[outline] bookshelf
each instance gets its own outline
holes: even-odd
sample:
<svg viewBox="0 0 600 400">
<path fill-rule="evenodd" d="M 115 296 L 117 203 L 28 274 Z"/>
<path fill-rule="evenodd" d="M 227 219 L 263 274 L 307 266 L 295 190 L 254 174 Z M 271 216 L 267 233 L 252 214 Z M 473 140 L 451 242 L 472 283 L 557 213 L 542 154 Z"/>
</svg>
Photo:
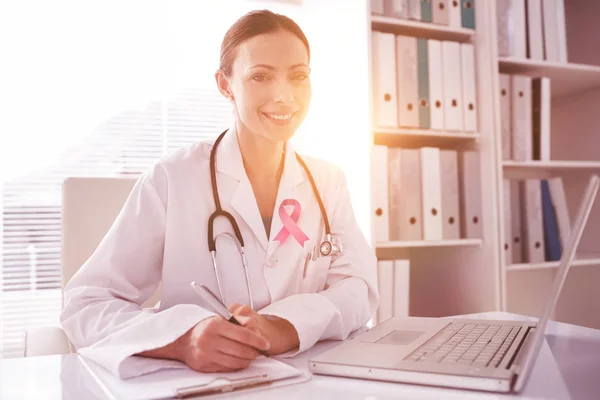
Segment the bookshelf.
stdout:
<svg viewBox="0 0 600 400">
<path fill-rule="evenodd" d="M 600 117 L 596 104 L 600 104 L 600 58 L 589 38 L 600 34 L 600 27 L 597 23 L 600 12 L 600 3 L 585 3 L 574 1 L 565 1 L 565 12 L 567 47 L 567 62 L 560 63 L 556 62 L 498 57 L 496 45 L 494 50 L 497 67 L 494 81 L 498 83 L 499 73 L 518 74 L 534 77 L 549 77 L 551 84 L 551 121 L 550 126 L 551 148 L 550 161 L 537 161 L 519 162 L 502 160 L 500 90 L 496 90 L 498 106 L 492 111 L 498 120 L 495 131 L 498 166 L 498 225 L 502 239 L 506 228 L 502 212 L 504 206 L 503 191 L 503 179 L 547 178 L 561 177 L 564 184 L 569 216 L 573 221 L 590 174 L 600 173 L 600 153 L 595 149 L 600 148 Z M 600 302 L 600 294 L 597 289 L 597 284 L 600 280 L 600 255 L 597 239 L 600 234 L 600 201 L 596 200 L 592 211 L 554 313 L 554 320 L 600 328 L 600 314 L 592 312 Z M 513 263 L 501 249 L 500 256 L 500 267 L 501 309 L 510 312 L 539 316 L 548 299 L 559 261 Z M 496 20 L 491 30 L 496 31 Z M 491 45 L 498 44 L 496 37 Z"/>
<path fill-rule="evenodd" d="M 461 132 L 437 131 L 430 130 L 416 129 L 386 128 L 374 127 L 373 129 L 374 133 L 379 135 L 394 136 L 423 137 L 430 137 L 438 139 L 454 139 L 458 140 L 465 139 L 469 140 L 479 138 L 479 133 Z"/>
<path fill-rule="evenodd" d="M 525 263 L 513 264 L 506 266 L 507 270 L 511 271 L 515 271 L 547 269 L 557 268 L 560 262 L 544 262 L 542 263 Z M 589 259 L 580 259 L 574 260 L 571 266 L 573 267 L 586 266 L 593 266 L 600 265 L 600 258 L 591 258 Z"/>
<path fill-rule="evenodd" d="M 482 2 L 475 9 L 475 29 L 457 28 L 432 23 L 372 15 L 368 10 L 369 75 L 369 85 L 373 85 L 372 45 L 371 32 L 376 31 L 419 38 L 472 44 L 475 52 L 475 85 L 477 124 L 476 132 L 404 128 L 379 127 L 376 123 L 372 89 L 370 95 L 372 128 L 370 134 L 370 144 L 406 148 L 425 147 L 435 147 L 444 149 L 477 151 L 480 167 L 480 177 L 479 198 L 481 202 L 482 228 L 481 238 L 465 238 L 461 232 L 461 239 L 445 240 L 390 241 L 378 241 L 373 233 L 376 228 L 373 224 L 371 239 L 379 260 L 408 259 L 410 263 L 410 315 L 427 316 L 444 316 L 480 312 L 500 309 L 501 303 L 499 279 L 500 275 L 497 215 L 497 167 L 494 138 L 495 124 L 495 96 L 494 85 L 487 84 L 493 80 L 497 64 L 487 44 L 493 39 L 488 27 L 492 6 Z M 371 218 L 375 220 L 374 211 Z"/>
<path fill-rule="evenodd" d="M 392 249 L 407 248 L 430 247 L 438 247 L 461 246 L 479 246 L 483 243 L 482 239 L 457 239 L 455 240 L 431 240 L 409 241 L 399 241 L 377 242 L 376 247 L 380 249 Z"/>
<path fill-rule="evenodd" d="M 372 241 L 380 259 L 406 258 L 410 260 L 410 315 L 427 316 L 443 316 L 497 310 L 539 316 L 548 297 L 559 262 L 515 263 L 506 259 L 504 247 L 504 179 L 547 178 L 562 176 L 571 222 L 574 217 L 590 174 L 600 172 L 600 113 L 597 106 L 600 102 L 600 57 L 591 38 L 600 36 L 600 1 L 591 5 L 573 1 L 565 1 L 565 7 L 568 62 L 562 63 L 498 57 L 497 1 L 478 1 L 475 10 L 476 29 L 453 28 L 415 21 L 369 15 L 369 44 L 372 30 L 424 38 L 474 44 L 477 85 L 478 127 L 476 133 L 373 127 L 371 131 L 371 145 L 432 147 L 476 150 L 480 157 L 480 171 L 483 230 L 481 239 L 442 240 L 437 242 L 417 241 Z M 501 73 L 521 74 L 533 77 L 548 77 L 551 81 L 551 161 L 534 161 L 520 162 L 503 160 L 499 77 Z M 555 320 L 600 328 L 600 313 L 593 317 L 586 310 L 594 310 L 600 302 L 600 292 L 597 287 L 600 277 L 600 200 L 592 212 L 555 312 Z M 374 79 L 370 65 L 369 84 Z M 373 117 L 373 95 L 371 90 L 371 113 Z"/>
<path fill-rule="evenodd" d="M 579 170 L 600 170 L 600 161 L 582 161 L 560 160 L 554 160 L 550 161 L 530 161 L 526 162 L 506 161 L 502 161 L 502 166 L 506 169 L 528 169 L 551 170 L 570 170 L 574 169 Z"/>
<path fill-rule="evenodd" d="M 552 84 L 552 97 L 560 97 L 579 93 L 582 91 L 600 87 L 600 66 L 571 63 L 560 63 L 541 61 L 523 60 L 500 57 L 498 61 L 500 72 L 514 74 L 521 74 L 531 76 L 541 76 L 550 77 Z"/>
<path fill-rule="evenodd" d="M 370 19 L 372 29 L 377 31 L 388 32 L 431 39 L 448 40 L 463 42 L 469 41 L 475 34 L 474 29 L 456 28 L 451 28 L 447 26 L 411 20 L 406 20 L 384 16 L 372 15 Z"/>
<path fill-rule="evenodd" d="M 477 141 L 480 137 L 480 133 L 438 131 L 417 129 L 385 128 L 376 128 L 372 128 L 374 144 L 380 144 L 389 146 L 404 147 L 419 147 L 438 146 L 442 148 L 470 148 L 469 143 Z"/>
</svg>

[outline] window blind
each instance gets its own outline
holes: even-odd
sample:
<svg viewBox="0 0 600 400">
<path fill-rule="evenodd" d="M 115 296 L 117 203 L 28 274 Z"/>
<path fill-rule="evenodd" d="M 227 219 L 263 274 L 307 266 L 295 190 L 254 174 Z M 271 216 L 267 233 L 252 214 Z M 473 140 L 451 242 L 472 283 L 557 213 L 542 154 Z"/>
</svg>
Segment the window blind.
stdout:
<svg viewBox="0 0 600 400">
<path fill-rule="evenodd" d="M 75 176 L 114 176 L 125 174 L 136 176 L 145 171 L 161 157 L 178 148 L 190 145 L 201 140 L 213 138 L 230 124 L 230 106 L 214 88 L 183 88 L 174 100 L 166 102 L 151 102 L 143 112 L 123 112 L 106 121 L 78 147 L 71 150 L 53 169 L 4 182 L 2 193 L 2 263 L 0 270 L 0 285 L 2 328 L 2 357 L 23 356 L 24 330 L 37 326 L 57 324 L 62 302 L 60 276 L 61 218 L 61 185 L 65 178 Z"/>
</svg>

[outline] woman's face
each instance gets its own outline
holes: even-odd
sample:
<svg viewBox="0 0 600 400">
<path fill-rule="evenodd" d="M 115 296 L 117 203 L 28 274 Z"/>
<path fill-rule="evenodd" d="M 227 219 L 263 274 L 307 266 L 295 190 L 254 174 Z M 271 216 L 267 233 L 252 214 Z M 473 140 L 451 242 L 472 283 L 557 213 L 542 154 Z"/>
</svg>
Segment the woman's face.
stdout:
<svg viewBox="0 0 600 400">
<path fill-rule="evenodd" d="M 284 30 L 272 33 L 259 35 L 245 41 L 238 46 L 230 77 L 226 79 L 229 91 L 232 96 L 237 116 L 243 125 L 252 132 L 263 136 L 270 140 L 277 142 L 285 141 L 291 138 L 307 113 L 311 97 L 310 69 L 307 50 L 302 41 L 293 34 Z"/>
</svg>

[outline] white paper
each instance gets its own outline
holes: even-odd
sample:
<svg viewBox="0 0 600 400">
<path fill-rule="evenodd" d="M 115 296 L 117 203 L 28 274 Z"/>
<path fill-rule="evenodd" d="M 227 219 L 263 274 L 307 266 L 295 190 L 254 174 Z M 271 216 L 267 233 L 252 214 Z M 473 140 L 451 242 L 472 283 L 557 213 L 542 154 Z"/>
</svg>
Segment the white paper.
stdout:
<svg viewBox="0 0 600 400">
<path fill-rule="evenodd" d="M 139 357 L 134 357 L 139 362 L 164 363 L 165 368 L 156 372 L 124 380 L 120 379 L 98 364 L 89 359 L 80 356 L 80 360 L 88 369 L 105 391 L 116 399 L 138 400 L 147 400 L 171 398 L 176 396 L 177 389 L 193 386 L 217 387 L 224 383 L 252 377 L 259 377 L 266 374 L 271 381 L 300 376 L 303 372 L 273 358 L 259 358 L 253 361 L 247 369 L 229 373 L 201 373 L 194 371 L 181 363 L 179 368 L 174 368 L 173 363 L 167 360 L 161 360 Z"/>
</svg>

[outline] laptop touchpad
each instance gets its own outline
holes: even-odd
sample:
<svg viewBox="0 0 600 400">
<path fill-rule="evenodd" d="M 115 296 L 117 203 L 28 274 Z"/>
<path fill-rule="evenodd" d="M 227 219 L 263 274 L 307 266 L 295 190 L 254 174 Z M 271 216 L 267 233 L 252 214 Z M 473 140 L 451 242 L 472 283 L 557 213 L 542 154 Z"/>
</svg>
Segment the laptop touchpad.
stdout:
<svg viewBox="0 0 600 400">
<path fill-rule="evenodd" d="M 399 330 L 395 330 L 390 333 L 375 342 L 379 344 L 405 345 L 409 344 L 421 336 L 424 332 L 419 331 Z"/>
</svg>

